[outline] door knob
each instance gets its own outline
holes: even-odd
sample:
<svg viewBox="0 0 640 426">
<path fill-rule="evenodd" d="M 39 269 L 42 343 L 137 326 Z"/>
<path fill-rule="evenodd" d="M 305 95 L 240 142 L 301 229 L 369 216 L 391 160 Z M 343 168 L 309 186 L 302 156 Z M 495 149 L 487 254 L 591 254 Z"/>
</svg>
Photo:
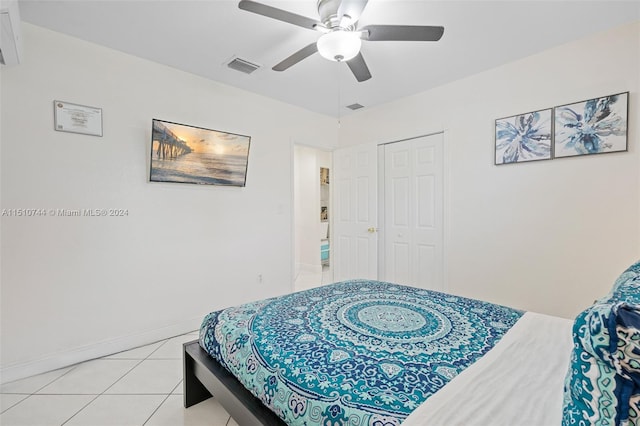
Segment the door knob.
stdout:
<svg viewBox="0 0 640 426">
<path fill-rule="evenodd" d="M 370 233 L 374 233 L 377 232 L 378 229 L 374 227 L 370 227 L 366 230 Z"/>
</svg>

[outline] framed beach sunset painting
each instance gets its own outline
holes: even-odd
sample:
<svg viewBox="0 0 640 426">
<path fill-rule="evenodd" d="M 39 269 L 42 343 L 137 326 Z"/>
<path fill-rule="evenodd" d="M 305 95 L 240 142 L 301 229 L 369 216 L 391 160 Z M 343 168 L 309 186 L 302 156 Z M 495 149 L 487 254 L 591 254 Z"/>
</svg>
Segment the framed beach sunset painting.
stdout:
<svg viewBox="0 0 640 426">
<path fill-rule="evenodd" d="M 627 133 L 628 107 L 628 92 L 625 92 L 560 106 L 554 107 L 555 129 L 555 158 L 617 152 L 628 150 Z"/>
<path fill-rule="evenodd" d="M 152 135 L 150 181 L 155 182 L 169 182 L 208 185 L 218 185 L 244 187 L 246 183 L 249 150 L 251 137 L 247 136 L 154 119 L 152 123 Z"/>
</svg>

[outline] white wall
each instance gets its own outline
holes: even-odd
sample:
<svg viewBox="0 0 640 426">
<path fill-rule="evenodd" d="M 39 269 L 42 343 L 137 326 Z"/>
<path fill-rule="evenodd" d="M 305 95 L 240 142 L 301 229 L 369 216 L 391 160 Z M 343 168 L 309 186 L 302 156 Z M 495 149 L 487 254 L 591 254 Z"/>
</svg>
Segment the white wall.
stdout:
<svg viewBox="0 0 640 426">
<path fill-rule="evenodd" d="M 617 275 L 640 256 L 640 200 L 639 151 L 640 23 L 635 23 L 553 49 L 423 93 L 343 118 L 340 139 L 343 146 L 364 143 L 383 143 L 444 130 L 449 171 L 446 264 L 450 292 L 550 314 L 571 317 L 608 291 Z M 629 152 L 494 167 L 494 119 L 624 91 L 630 91 L 629 124 Z"/>
<path fill-rule="evenodd" d="M 337 130 L 333 119 L 27 24 L 23 28 L 25 53 L 22 65 L 1 70 L 1 208 L 6 209 L 33 208 L 51 209 L 128 208 L 128 217 L 2 217 L 1 362 L 4 381 L 196 329 L 207 312 L 246 301 L 292 291 L 292 192 L 291 143 L 297 140 L 327 148 L 337 143 Z M 147 182 L 152 118 L 161 119 L 252 136 L 246 188 L 235 188 Z M 102 138 L 53 131 L 53 99 L 103 108 L 104 134 Z"/>
</svg>

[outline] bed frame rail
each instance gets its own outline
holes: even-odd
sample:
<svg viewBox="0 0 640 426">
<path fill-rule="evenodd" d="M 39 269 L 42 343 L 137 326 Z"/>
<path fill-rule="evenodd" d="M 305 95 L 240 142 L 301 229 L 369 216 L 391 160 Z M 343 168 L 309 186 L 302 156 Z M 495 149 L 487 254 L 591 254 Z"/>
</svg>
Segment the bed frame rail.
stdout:
<svg viewBox="0 0 640 426">
<path fill-rule="evenodd" d="M 278 426 L 287 425 L 279 417 L 265 406 L 242 385 L 234 376 L 206 353 L 196 340 L 183 344 L 184 404 L 186 409 L 215 395 L 216 399 L 240 426 Z"/>
</svg>

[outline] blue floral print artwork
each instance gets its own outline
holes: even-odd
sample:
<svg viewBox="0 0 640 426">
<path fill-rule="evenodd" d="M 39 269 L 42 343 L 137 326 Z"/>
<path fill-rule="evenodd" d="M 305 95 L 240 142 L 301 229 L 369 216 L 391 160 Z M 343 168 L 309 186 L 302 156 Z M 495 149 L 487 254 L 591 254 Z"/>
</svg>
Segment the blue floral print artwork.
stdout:
<svg viewBox="0 0 640 426">
<path fill-rule="evenodd" d="M 596 98 L 581 102 L 557 107 L 555 109 L 555 157 L 561 157 L 621 151 L 627 151 L 627 108 L 628 92 L 620 94 Z"/>
<path fill-rule="evenodd" d="M 551 159 L 551 108 L 496 120 L 495 131 L 496 150 L 495 148 L 495 165 L 502 164 Z"/>
</svg>

